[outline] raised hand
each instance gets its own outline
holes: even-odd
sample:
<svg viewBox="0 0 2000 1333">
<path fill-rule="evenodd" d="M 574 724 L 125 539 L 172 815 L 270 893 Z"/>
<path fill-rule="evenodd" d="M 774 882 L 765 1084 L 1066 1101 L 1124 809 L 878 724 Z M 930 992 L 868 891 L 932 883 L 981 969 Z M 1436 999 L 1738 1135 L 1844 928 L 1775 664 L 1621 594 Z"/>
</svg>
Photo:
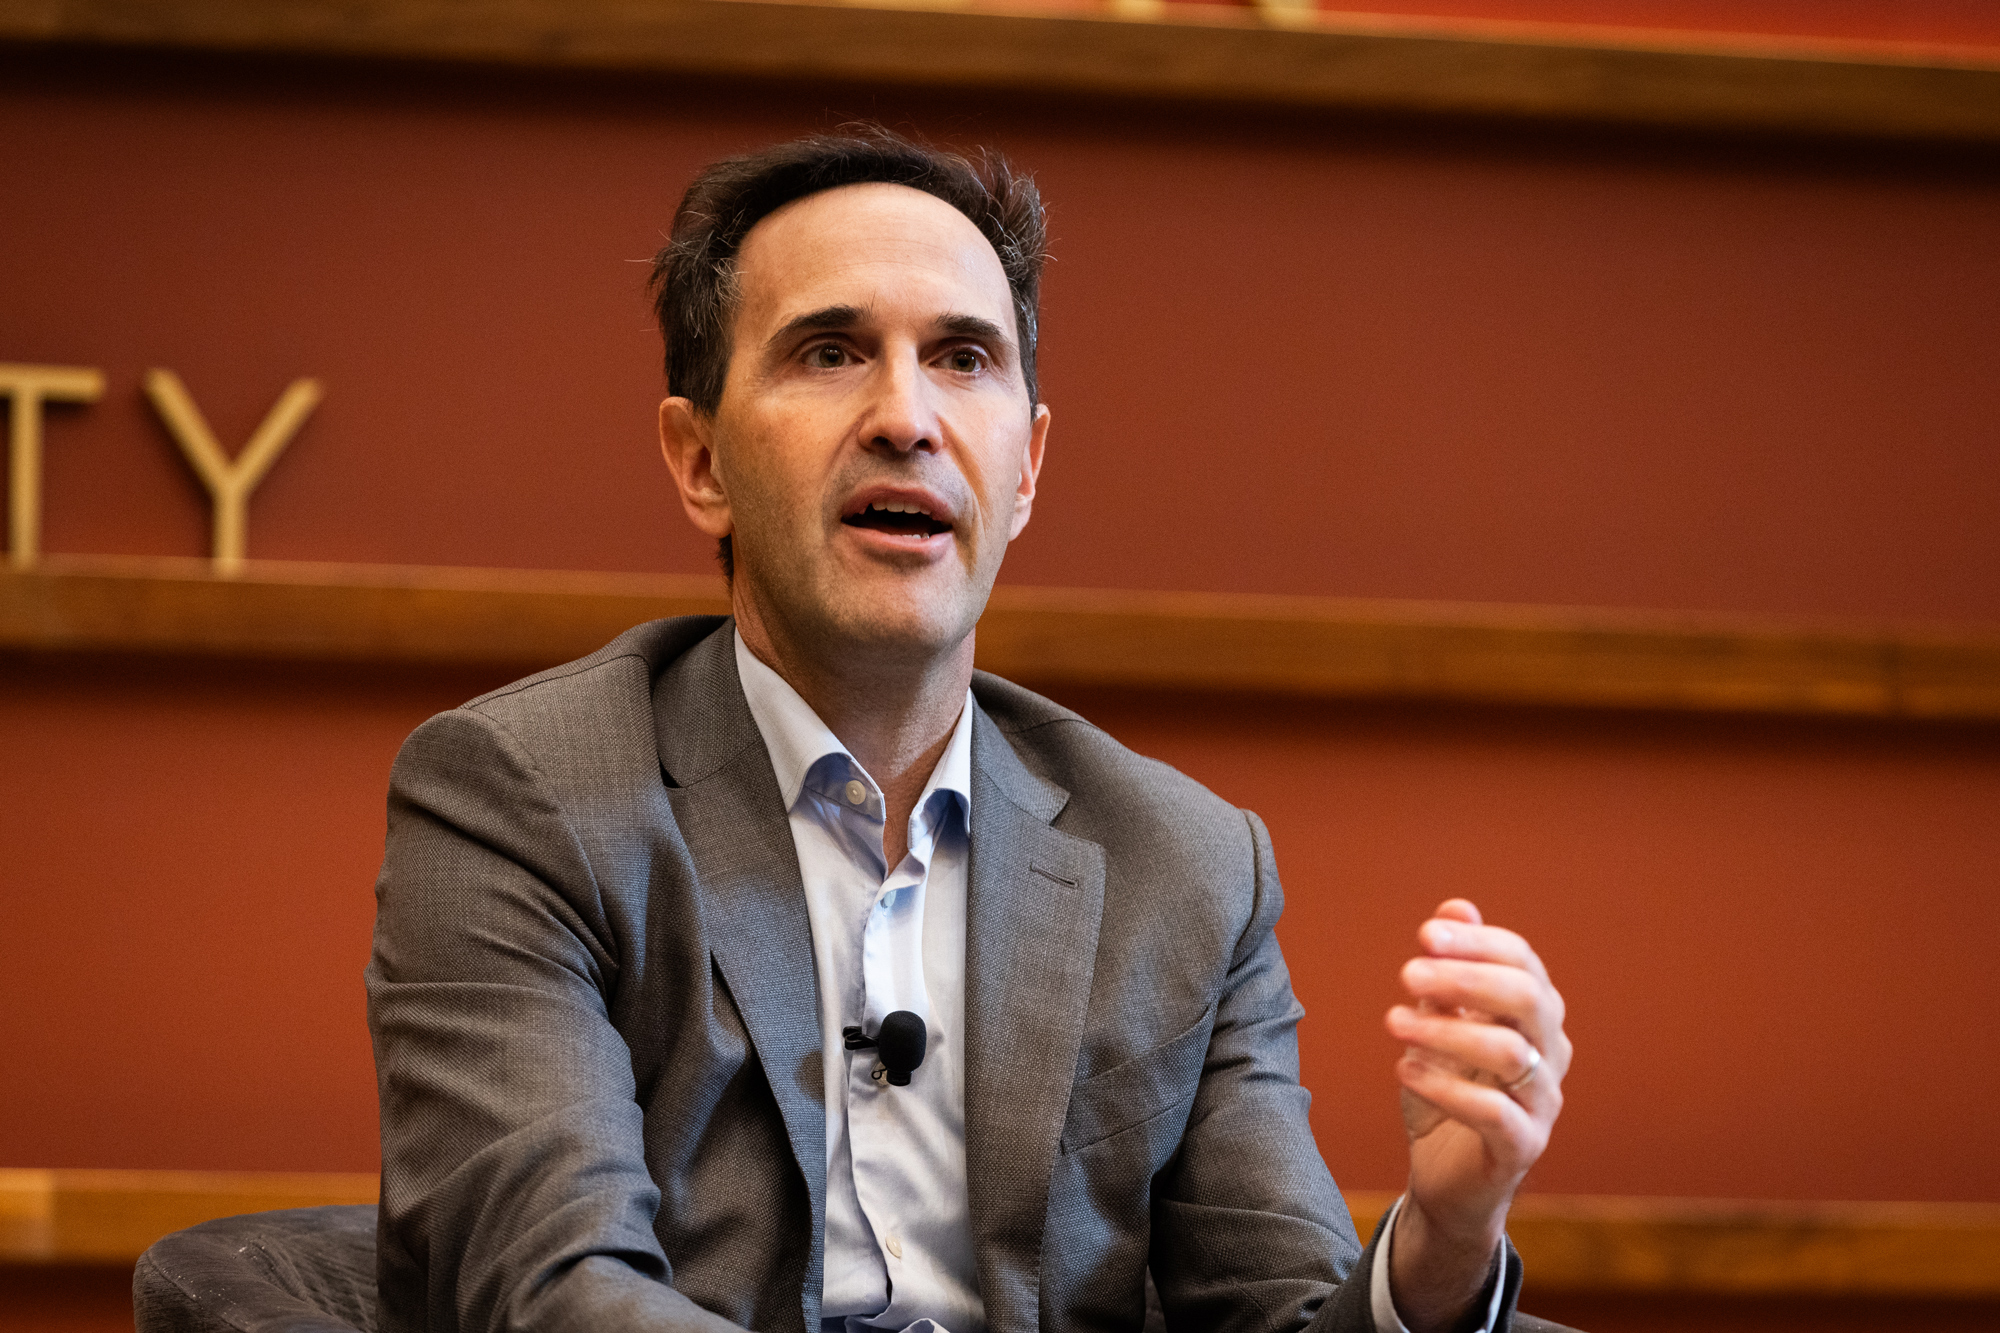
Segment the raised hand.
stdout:
<svg viewBox="0 0 2000 1333">
<path fill-rule="evenodd" d="M 1483 923 L 1475 904 L 1456 898 L 1441 905 L 1417 932 L 1423 954 L 1404 965 L 1401 978 L 1413 1001 L 1390 1009 L 1385 1025 L 1407 1047 L 1396 1068 L 1411 1151 L 1410 1181 L 1391 1250 L 1391 1287 L 1397 1310 L 1412 1333 L 1454 1325 L 1485 1282 L 1514 1190 L 1544 1149 L 1562 1104 L 1561 1085 L 1573 1052 L 1563 1028 L 1564 1005 L 1539 958 L 1521 936 Z"/>
</svg>

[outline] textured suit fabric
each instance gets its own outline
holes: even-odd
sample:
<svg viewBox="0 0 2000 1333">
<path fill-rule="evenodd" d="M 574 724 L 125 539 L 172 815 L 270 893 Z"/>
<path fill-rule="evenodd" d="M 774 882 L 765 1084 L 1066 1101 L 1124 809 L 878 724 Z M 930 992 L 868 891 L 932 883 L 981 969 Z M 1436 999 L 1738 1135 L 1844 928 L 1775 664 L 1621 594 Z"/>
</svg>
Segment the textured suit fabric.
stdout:
<svg viewBox="0 0 2000 1333">
<path fill-rule="evenodd" d="M 384 1333 L 745 1327 L 817 1333 L 825 1186 L 824 1112 L 810 930 L 781 794 L 738 682 L 725 619 L 687 618 L 642 625 L 590 657 L 512 685 L 425 723 L 397 758 L 368 989 L 382 1104 L 384 1169 L 378 1262 Z M 1149 1267 L 1170 1328 L 1372 1330 L 1361 1245 L 1309 1132 L 1294 1035 L 1299 1012 L 1273 932 L 1283 902 L 1264 826 L 1166 766 L 1135 756 L 1075 715 L 1005 681 L 976 676 L 965 1006 L 968 1189 L 981 1295 L 992 1330 L 1140 1329 Z M 1520 1268 L 1509 1251 L 1505 1275 L 1510 1312 Z"/>
</svg>

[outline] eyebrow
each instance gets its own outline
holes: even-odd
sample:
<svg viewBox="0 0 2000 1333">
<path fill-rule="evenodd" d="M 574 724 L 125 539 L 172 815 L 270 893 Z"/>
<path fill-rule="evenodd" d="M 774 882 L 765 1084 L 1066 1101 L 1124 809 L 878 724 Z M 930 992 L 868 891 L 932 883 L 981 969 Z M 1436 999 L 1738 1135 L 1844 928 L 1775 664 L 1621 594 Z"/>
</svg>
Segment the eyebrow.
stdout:
<svg viewBox="0 0 2000 1333">
<path fill-rule="evenodd" d="M 807 312 L 788 321 L 767 340 L 767 347 L 777 347 L 810 333 L 847 331 L 866 321 L 867 311 L 855 305 L 837 304 Z M 983 317 L 967 314 L 947 314 L 939 317 L 932 325 L 937 331 L 948 336 L 979 339 L 995 343 L 1012 352 L 1013 340 L 999 325 Z"/>
<path fill-rule="evenodd" d="M 767 346 L 776 347 L 806 333 L 839 331 L 851 329 L 863 321 L 865 313 L 861 308 L 844 304 L 824 307 L 795 317 L 780 328 L 767 340 Z"/>
<path fill-rule="evenodd" d="M 941 317 L 935 325 L 940 332 L 953 336 L 980 339 L 997 343 L 1011 350 L 1013 346 L 1013 340 L 1003 329 L 992 321 L 982 317 L 963 314 L 954 314 Z"/>
</svg>

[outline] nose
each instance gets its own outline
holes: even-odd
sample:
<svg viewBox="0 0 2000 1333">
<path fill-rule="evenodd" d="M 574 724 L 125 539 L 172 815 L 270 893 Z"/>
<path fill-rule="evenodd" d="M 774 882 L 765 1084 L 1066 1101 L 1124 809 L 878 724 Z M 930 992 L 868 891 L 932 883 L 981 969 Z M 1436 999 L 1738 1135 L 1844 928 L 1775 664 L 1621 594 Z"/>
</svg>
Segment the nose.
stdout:
<svg viewBox="0 0 2000 1333">
<path fill-rule="evenodd" d="M 877 373 L 871 377 L 872 394 L 861 432 L 872 448 L 903 454 L 935 451 L 941 444 L 941 424 L 934 387 L 924 374 L 915 346 L 885 354 L 877 364 Z"/>
</svg>

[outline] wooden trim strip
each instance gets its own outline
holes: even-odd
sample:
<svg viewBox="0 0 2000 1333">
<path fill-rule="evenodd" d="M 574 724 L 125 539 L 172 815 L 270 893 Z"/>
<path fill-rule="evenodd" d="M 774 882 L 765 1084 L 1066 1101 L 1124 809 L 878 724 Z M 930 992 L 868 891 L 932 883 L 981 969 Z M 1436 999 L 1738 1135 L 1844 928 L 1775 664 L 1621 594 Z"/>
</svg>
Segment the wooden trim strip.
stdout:
<svg viewBox="0 0 2000 1333">
<path fill-rule="evenodd" d="M 1516 1201 L 1509 1228 L 1537 1291 L 1763 1295 L 1860 1295 L 1989 1299 L 2000 1297 L 2000 1204 L 1747 1202 L 1633 1197 L 1527 1195 Z M 373 1175 L 45 1170 L 0 1170 L 0 1264 L 130 1263 L 157 1238 L 211 1218 L 272 1209 L 376 1201 L 377 1181 Z M 1352 1191 L 1347 1199 L 1364 1237 L 1394 1198 L 1385 1192 Z"/>
<path fill-rule="evenodd" d="M 0 1263 L 129 1263 L 162 1236 L 206 1220 L 249 1212 L 378 1201 L 378 1179 L 373 1174 L 286 1173 L 218 1173 L 155 1171 L 0 1169 Z"/>
<path fill-rule="evenodd" d="M 1363 110 L 2000 143 L 2000 55 L 1987 49 L 1776 39 L 1757 40 L 1524 23 L 1469 23 L 1200 4 L 1052 10 L 979 0 L 805 4 L 792 0 L 155 0 L 0 0 L 0 40 L 28 43 L 325 55 L 795 79 L 825 79 Z"/>
<path fill-rule="evenodd" d="M 721 578 L 249 561 L 241 577 L 222 579 L 206 560 L 47 557 L 32 572 L 0 577 L 0 648 L 429 665 L 490 665 L 536 670 L 587 654 L 636 623 L 669 615 L 729 613 Z"/>
<path fill-rule="evenodd" d="M 2000 719 L 2000 630 L 1921 631 L 1575 608 L 1234 595 L 1001 589 L 980 625 L 979 664 L 1030 684 L 1040 682 L 1344 699 L 1392 699 L 1576 707 L 1987 721 Z"/>
<path fill-rule="evenodd" d="M 1602 1196 L 1525 1195 L 1516 1200 L 1507 1229 L 1524 1259 L 1532 1291 L 1788 1296 L 1862 1296 L 1988 1300 L 2000 1298 L 2000 1203 L 1777 1202 Z"/>
<path fill-rule="evenodd" d="M 2000 628 L 1898 629 L 1549 607 L 1002 587 L 980 623 L 979 665 L 1023 683 L 1331 699 L 1372 699 L 1789 715 L 2000 721 Z M 721 580 L 707 577 L 251 562 L 241 578 L 216 578 L 205 561 L 51 556 L 33 572 L 0 575 L 0 653 L 74 652 L 429 665 L 489 665 L 528 671 L 586 655 L 634 624 L 666 615 L 727 613 Z"/>
</svg>

